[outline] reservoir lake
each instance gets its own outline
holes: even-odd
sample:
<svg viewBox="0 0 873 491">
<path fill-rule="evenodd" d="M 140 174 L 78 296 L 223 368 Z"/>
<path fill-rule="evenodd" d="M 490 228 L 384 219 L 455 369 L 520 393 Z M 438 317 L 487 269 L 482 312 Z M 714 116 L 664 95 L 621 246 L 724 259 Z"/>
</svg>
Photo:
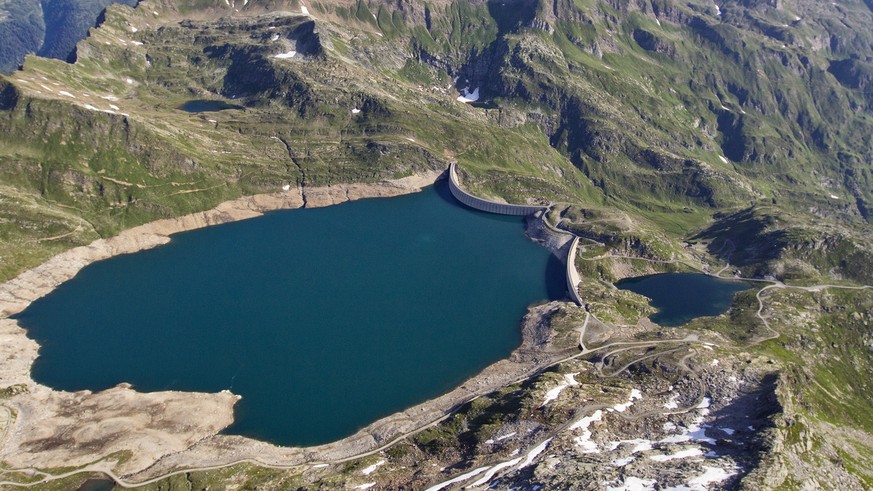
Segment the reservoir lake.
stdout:
<svg viewBox="0 0 873 491">
<path fill-rule="evenodd" d="M 563 266 L 558 259 L 523 235 L 523 218 L 498 216 L 469 209 L 453 200 L 444 181 L 419 193 L 387 199 L 368 199 L 322 208 L 277 211 L 252 219 L 175 234 L 168 245 L 95 263 L 15 317 L 41 347 L 31 372 L 36 381 L 59 390 L 102 390 L 126 381 L 142 392 L 169 390 L 215 392 L 227 389 L 242 396 L 235 409 L 235 423 L 225 431 L 283 445 L 317 445 L 346 437 L 380 418 L 448 392 L 490 364 L 506 357 L 521 341 L 519 325 L 528 305 L 565 295 Z"/>
<path fill-rule="evenodd" d="M 649 318 L 657 324 L 667 327 L 674 327 L 682 325 L 697 317 L 720 315 L 730 307 L 734 293 L 751 288 L 750 284 L 742 281 L 722 279 L 699 273 L 665 273 L 624 279 L 616 283 L 616 288 L 632 291 L 650 298 L 650 304 L 659 310 Z"/>
</svg>

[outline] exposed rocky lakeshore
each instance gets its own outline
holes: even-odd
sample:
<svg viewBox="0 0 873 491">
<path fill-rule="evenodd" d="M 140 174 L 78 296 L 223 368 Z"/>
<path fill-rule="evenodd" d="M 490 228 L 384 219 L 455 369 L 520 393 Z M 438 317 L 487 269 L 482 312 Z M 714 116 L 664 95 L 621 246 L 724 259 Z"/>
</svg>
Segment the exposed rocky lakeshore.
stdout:
<svg viewBox="0 0 873 491">
<path fill-rule="evenodd" d="M 251 464 L 309 486 L 353 488 L 370 484 L 386 488 L 476 486 L 486 485 L 500 489 L 573 486 L 584 482 L 586 487 L 685 486 L 690 490 L 735 485 L 747 477 L 755 482 L 776 483 L 785 481 L 786 469 L 761 466 L 771 451 L 785 445 L 778 371 L 772 359 L 747 352 L 724 352 L 733 342 L 714 331 L 704 335 L 680 328 L 665 332 L 641 316 L 632 324 L 601 321 L 615 317 L 610 307 L 579 307 L 567 302 L 552 302 L 531 307 L 521 325 L 523 343 L 508 359 L 499 361 L 447 394 L 375 422 L 350 437 L 329 444 L 303 448 L 281 447 L 243 437 L 218 434 L 231 423 L 237 396 L 227 391 L 215 394 L 175 392 L 140 393 L 126 383 L 98 393 L 56 391 L 31 381 L 29 370 L 39 348 L 12 319 L 2 318 L 5 357 L 11 362 L 3 365 L 4 405 L 8 413 L 1 457 L 20 476 L 43 476 L 33 469 L 76 468 L 83 473 L 103 473 L 124 484 L 164 482 L 178 475 L 201 471 L 203 479 L 215 479 L 213 472 L 229 472 L 238 479 L 248 475 Z M 234 200 L 204 213 L 147 224 L 58 256 L 2 286 L 6 301 L 3 315 L 11 315 L 94 261 L 167 243 L 172 233 L 256 216 L 268 210 L 302 207 L 302 193 L 289 191 Z M 434 173 L 382 183 L 306 190 L 306 206 L 326 206 L 351 199 L 412 193 L 439 177 Z M 547 216 L 527 220 L 527 235 L 563 259 L 571 242 L 566 222 L 551 223 Z M 621 277 L 662 270 L 664 265 L 644 259 L 635 266 L 623 258 L 593 256 L 585 246 L 579 261 L 600 261 Z M 849 488 L 855 483 L 849 475 L 839 476 Z M 589 276 L 579 290 L 595 288 Z M 44 474 L 51 481 L 59 474 Z"/>
<path fill-rule="evenodd" d="M 99 0 L 76 2 L 0 1 L 0 70 L 15 70 L 0 77 L 0 280 L 0 463 L 0 487 L 30 483 L 46 489 L 77 489 L 88 477 L 111 477 L 118 485 L 148 489 L 673 489 L 873 489 L 873 232 L 873 37 L 873 3 L 866 1 L 556 0 L 140 0 L 134 8 Z M 554 300 L 530 307 L 520 323 L 523 342 L 513 353 L 447 394 L 377 421 L 346 439 L 317 447 L 287 448 L 222 433 L 242 405 L 234 393 L 141 392 L 124 384 L 97 393 L 57 391 L 33 382 L 31 372 L 39 348 L 10 317 L 93 262 L 166 244 L 173 233 L 253 217 L 274 209 L 324 206 L 360 198 L 407 194 L 431 183 L 452 162 L 466 191 L 501 203 L 550 206 L 548 214 L 527 221 L 527 234 L 564 260 L 575 243 L 576 302 Z M 696 273 L 748 283 L 751 288 L 734 293 L 727 311 L 668 328 L 653 322 L 649 298 L 614 286 L 623 279 L 663 273 Z M 38 50 L 55 58 L 28 56 L 16 71 L 21 55 Z M 89 11 L 95 18 L 49 14 Z"/>
<path fill-rule="evenodd" d="M 279 447 L 241 437 L 216 434 L 233 422 L 233 407 L 239 397 L 226 391 L 216 394 L 173 392 L 140 393 L 127 384 L 96 393 L 85 391 L 72 393 L 53 390 L 31 380 L 30 368 L 40 349 L 9 316 L 16 313 L 93 262 L 166 244 L 174 233 L 254 217 L 271 210 L 298 208 L 304 205 L 304 194 L 296 190 L 248 197 L 228 202 L 206 212 L 149 223 L 58 255 L 46 263 L 1 285 L 3 342 L 2 347 L 6 361 L 0 369 L 0 385 L 7 387 L 4 405 L 12 417 L 6 420 L 1 458 L 14 468 L 51 468 L 96 465 L 120 476 L 134 475 L 134 482 L 180 468 L 222 465 L 249 460 L 273 466 L 292 466 L 315 461 L 338 461 L 372 450 L 437 420 L 453 408 L 476 396 L 526 377 L 562 357 L 575 353 L 572 341 L 555 342 L 548 326 L 548 316 L 556 307 L 550 304 L 532 308 L 523 324 L 523 343 L 508 360 L 498 362 L 450 393 L 374 423 L 351 437 L 332 444 L 302 449 Z M 413 192 L 433 183 L 441 174 L 431 172 L 376 184 L 357 184 L 305 189 L 305 207 L 326 206 L 360 198 L 387 197 Z"/>
</svg>

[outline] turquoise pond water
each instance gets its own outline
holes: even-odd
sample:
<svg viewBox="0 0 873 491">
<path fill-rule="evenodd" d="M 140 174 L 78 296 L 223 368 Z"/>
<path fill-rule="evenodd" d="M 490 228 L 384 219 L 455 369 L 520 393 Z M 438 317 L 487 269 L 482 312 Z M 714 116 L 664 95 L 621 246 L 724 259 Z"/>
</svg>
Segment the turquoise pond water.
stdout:
<svg viewBox="0 0 873 491">
<path fill-rule="evenodd" d="M 699 273 L 666 273 L 622 280 L 615 284 L 619 289 L 628 290 L 641 294 L 651 299 L 650 304 L 659 310 L 649 318 L 657 324 L 667 327 L 676 327 L 698 317 L 719 315 L 729 308 L 735 293 L 751 288 L 751 284 L 741 281 L 721 279 Z"/>
<path fill-rule="evenodd" d="M 396 198 L 363 200 L 325 208 L 271 212 L 262 217 L 174 235 L 167 246 L 94 263 L 16 317 L 42 347 L 33 368 L 34 380 L 61 390 L 104 389 L 126 381 L 141 391 L 175 390 L 216 392 L 227 388 L 243 397 L 236 407 L 236 423 L 226 431 L 286 445 L 313 445 L 342 438 L 378 419 L 449 391 L 488 365 L 508 355 L 520 342 L 519 324 L 529 304 L 565 295 L 562 263 L 523 235 L 522 218 L 495 216 L 468 209 L 454 201 L 443 182 L 422 192 Z"/>
</svg>

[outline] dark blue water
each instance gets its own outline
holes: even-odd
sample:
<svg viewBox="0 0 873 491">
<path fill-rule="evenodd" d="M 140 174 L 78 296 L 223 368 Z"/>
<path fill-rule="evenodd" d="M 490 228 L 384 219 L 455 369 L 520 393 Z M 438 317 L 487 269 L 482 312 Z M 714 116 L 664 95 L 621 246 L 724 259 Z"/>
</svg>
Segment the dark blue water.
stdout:
<svg viewBox="0 0 873 491">
<path fill-rule="evenodd" d="M 668 327 L 680 326 L 697 317 L 720 315 L 729 308 L 735 293 L 752 287 L 747 283 L 740 281 L 719 279 L 708 275 L 693 273 L 666 273 L 621 280 L 615 285 L 620 289 L 633 291 L 651 299 L 650 304 L 659 310 L 649 318 L 657 324 Z"/>
<path fill-rule="evenodd" d="M 116 488 L 116 484 L 113 480 L 109 479 L 95 478 L 91 478 L 82 483 L 76 491 L 111 491 Z"/>
<path fill-rule="evenodd" d="M 562 265 L 547 251 L 524 237 L 522 219 L 475 212 L 456 203 L 443 183 L 422 192 L 397 198 L 364 200 L 325 208 L 274 212 L 258 218 L 177 234 L 167 246 L 95 263 L 17 316 L 42 348 L 33 368 L 34 380 L 62 390 L 104 389 L 126 381 L 142 391 L 178 390 L 215 392 L 227 388 L 243 397 L 237 406 L 236 423 L 226 431 L 288 445 L 318 444 L 339 439 L 384 416 L 449 391 L 491 363 L 507 356 L 520 342 L 519 323 L 529 304 L 564 295 Z"/>
<path fill-rule="evenodd" d="M 244 109 L 243 106 L 231 104 L 218 100 L 191 100 L 182 104 L 179 109 L 190 113 L 215 112 L 230 109 Z"/>
</svg>

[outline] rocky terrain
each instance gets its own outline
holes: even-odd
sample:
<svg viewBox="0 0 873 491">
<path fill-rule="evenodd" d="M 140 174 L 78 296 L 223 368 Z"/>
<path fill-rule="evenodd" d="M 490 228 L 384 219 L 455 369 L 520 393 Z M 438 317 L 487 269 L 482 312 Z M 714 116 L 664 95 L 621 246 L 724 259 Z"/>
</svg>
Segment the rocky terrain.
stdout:
<svg viewBox="0 0 873 491">
<path fill-rule="evenodd" d="M 584 307 L 563 303 L 532 308 L 568 355 L 563 362 L 457 407 L 447 418 L 371 455 L 270 468 L 249 460 L 214 470 L 170 458 L 147 473 L 115 477 L 130 484 L 176 470 L 180 472 L 146 485 L 155 489 L 256 488 L 382 488 L 492 486 L 499 488 L 865 489 L 873 485 L 873 422 L 869 418 L 873 291 L 858 288 L 872 283 L 873 121 L 873 13 L 870 2 L 787 0 L 765 2 L 532 0 L 357 0 L 143 0 L 135 8 L 111 4 L 67 61 L 29 56 L 21 69 L 0 80 L 0 275 L 18 309 L 31 293 L 14 286 L 51 258 L 148 223 L 201 213 L 229 201 L 267 206 L 251 196 L 284 196 L 276 206 L 314 206 L 350 199 L 370 184 L 437 173 L 456 161 L 466 189 L 513 203 L 554 203 L 544 225 L 530 224 L 530 230 L 560 229 L 583 238 L 576 261 Z M 698 271 L 756 279 L 754 288 L 737 294 L 728 313 L 669 330 L 647 321 L 652 309 L 644 297 L 612 287 L 618 279 L 666 271 Z M 40 391 L 23 376 L 0 379 L 7 408 Z M 89 475 L 44 468 L 58 478 L 43 487 L 73 488 Z M 113 454 L 123 475 L 134 446 L 95 451 L 94 462 Z M 0 14 L 0 34 L 27 9 L 7 2 Z M 5 471 L 6 480 L 41 480 L 43 474 Z M 40 41 L 40 29 L 30 29 L 23 44 Z M 543 237 L 545 245 L 557 249 L 567 242 Z"/>
<path fill-rule="evenodd" d="M 89 29 L 96 26 L 102 12 L 111 3 L 106 0 L 7 0 L 0 3 L 0 38 L 4 41 L 0 51 L 0 73 L 8 74 L 18 68 L 28 54 L 36 53 L 42 56 L 65 60 L 72 54 L 78 41 L 87 35 Z M 132 0 L 121 0 L 116 2 L 133 6 L 137 3 Z"/>
</svg>

